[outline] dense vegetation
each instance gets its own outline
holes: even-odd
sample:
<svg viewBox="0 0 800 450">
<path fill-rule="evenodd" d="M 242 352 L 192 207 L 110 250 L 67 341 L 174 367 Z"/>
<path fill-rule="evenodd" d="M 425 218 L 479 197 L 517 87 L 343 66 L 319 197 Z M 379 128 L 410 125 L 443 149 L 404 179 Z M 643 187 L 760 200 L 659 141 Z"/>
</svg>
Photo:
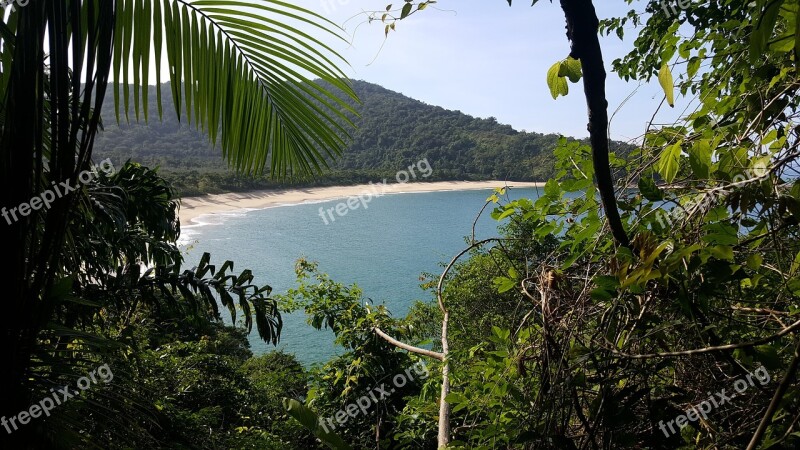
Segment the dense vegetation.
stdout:
<svg viewBox="0 0 800 450">
<path fill-rule="evenodd" d="M 268 443 L 278 405 L 262 391 L 273 383 L 264 373 L 287 361 L 248 361 L 239 336 L 213 331 L 224 307 L 246 333 L 254 329 L 265 342 L 277 343 L 283 323 L 269 285 L 256 284 L 250 270 L 233 271 L 233 261 L 215 265 L 208 254 L 188 270 L 176 242 L 180 232 L 176 198 L 170 185 L 149 168 L 133 163 L 94 162 L 93 151 L 106 93 L 137 118 L 154 120 L 163 107 L 160 97 L 149 103 L 150 62 L 155 62 L 157 85 L 164 62 L 171 68 L 170 88 L 178 110 L 207 129 L 230 159 L 231 166 L 244 173 L 260 172 L 265 165 L 276 176 L 319 173 L 322 144 L 328 156 L 341 152 L 343 144 L 341 105 L 330 98 L 356 98 L 333 61 L 343 62 L 333 51 L 309 50 L 299 55 L 266 55 L 260 48 L 265 44 L 285 49 L 320 41 L 294 27 L 320 17 L 287 3 L 282 11 L 267 8 L 270 18 L 227 9 L 223 15 L 213 6 L 182 1 L 43 0 L 32 2 L 9 2 L 0 23 L 0 182 L 4 228 L 1 235 L 10 287 L 5 293 L 0 340 L 0 403 L 0 448 L 24 448 L 237 447 L 252 434 L 260 449 Z M 328 90 L 293 75 L 299 66 L 328 83 Z M 316 33 L 338 39 L 339 31 L 327 25 L 317 26 Z M 231 43 L 232 34 L 258 38 L 258 47 L 244 38 Z M 275 388 L 294 390 L 291 379 Z M 310 92 L 320 99 L 316 105 L 306 101 Z M 267 25 L 284 34 L 260 32 Z M 290 436 L 273 440 L 277 449 Z"/>
<path fill-rule="evenodd" d="M 508 201 L 502 188 L 487 200 L 486 212 L 504 224 L 499 237 L 480 241 L 467 237 L 464 250 L 422 281 L 432 300 L 417 304 L 406 317 L 396 317 L 357 288 L 336 283 L 312 261 L 297 261 L 298 286 L 281 296 L 229 260 L 220 265 L 207 254 L 188 269 L 176 244 L 180 231 L 175 190 L 161 174 L 141 164 L 114 161 L 114 170 L 99 170 L 91 162 L 103 97 L 110 73 L 136 72 L 134 116 L 145 111 L 147 73 L 149 25 L 166 21 L 167 61 L 175 69 L 169 92 L 216 137 L 238 173 L 319 174 L 323 142 L 345 147 L 336 98 L 349 92 L 336 71 L 309 53 L 300 62 L 326 81 L 325 87 L 289 76 L 252 42 L 268 41 L 293 63 L 281 34 L 259 32 L 297 16 L 274 11 L 282 20 L 258 22 L 258 14 L 210 7 L 214 2 L 134 2 L 40 0 L 10 13 L 2 23 L 0 87 L 3 91 L 0 178 L 3 205 L 20 213 L 2 234 L 9 264 L 0 371 L 0 448 L 59 448 L 516 449 L 792 449 L 800 446 L 800 244 L 800 181 L 796 164 L 800 153 L 800 6 L 788 0 L 694 3 L 678 12 L 659 0 L 640 1 L 628 15 L 598 23 L 591 0 L 562 0 L 573 53 L 553 66 L 547 78 L 554 98 L 582 79 L 593 125 L 606 113 L 599 53 L 597 34 L 638 34 L 630 53 L 611 65 L 620 77 L 644 81 L 657 77 L 671 106 L 677 92 L 692 97 L 696 109 L 672 125 L 652 125 L 635 150 L 609 154 L 602 122 L 588 144 L 560 137 L 553 145 L 553 174 L 539 198 Z M 364 115 L 363 125 L 375 119 L 384 141 L 367 132 L 355 138 L 363 144 L 336 163 L 358 170 L 389 170 L 427 155 L 431 166 L 500 175 L 546 153 L 520 154 L 516 145 L 535 138 L 485 120 L 470 119 L 408 100 L 406 121 L 427 111 L 449 139 Z M 287 354 L 252 356 L 244 335 L 255 330 L 263 341 L 277 344 L 282 330 L 281 312 L 303 310 L 311 327 L 331 330 L 342 352 L 326 363 L 306 370 Z M 230 44 L 216 46 L 217 19 L 243 39 L 239 50 L 278 73 L 239 70 Z M 430 2 L 406 2 L 375 17 L 388 28 L 424 10 Z M 70 66 L 71 47 L 84 45 L 87 64 Z M 444 148 L 462 137 L 469 157 L 460 161 L 461 149 L 415 154 Z M 76 187 L 45 201 L 62 180 Z M 286 129 L 272 120 L 290 110 Z M 82 87 L 82 72 L 96 75 Z M 608 193 L 611 173 L 620 179 Z M 491 162 L 482 156 L 509 155 Z M 223 313 L 236 327 L 223 326 Z"/>
<path fill-rule="evenodd" d="M 291 355 L 275 352 L 256 357 L 251 354 L 245 330 L 207 321 L 188 322 L 184 311 L 163 308 L 157 311 L 144 307 L 132 312 L 131 325 L 113 328 L 115 336 L 106 336 L 126 343 L 123 351 L 106 353 L 103 361 L 114 369 L 113 385 L 104 388 L 129 398 L 122 411 L 127 417 L 125 427 L 105 429 L 93 421 L 84 422 L 97 428 L 82 426 L 75 431 L 92 435 L 94 443 L 104 448 L 118 448 L 121 441 L 127 448 L 216 449 L 260 449 L 315 448 L 315 440 L 297 423 L 290 420 L 282 404 L 283 397 L 304 398 L 307 390 L 307 375 L 305 370 Z M 41 430 L 53 441 L 63 440 L 64 430 L 53 430 L 52 423 Z M 78 412 L 92 416 L 95 405 L 90 402 L 76 407 Z"/>
<path fill-rule="evenodd" d="M 353 81 L 353 88 L 361 100 L 361 105 L 352 104 L 361 116 L 355 120 L 357 127 L 341 157 L 331 163 L 332 170 L 315 180 L 298 180 L 301 184 L 334 185 L 361 183 L 395 178 L 396 173 L 426 158 L 434 171 L 425 181 L 458 180 L 486 180 L 543 181 L 554 175 L 552 153 L 559 136 L 519 132 L 506 125 L 498 124 L 494 118 L 481 119 L 427 104 L 364 81 Z M 107 98 L 103 109 L 105 130 L 98 135 L 96 149 L 97 156 L 121 163 L 129 158 L 151 167 L 159 167 L 163 176 L 171 182 L 179 195 L 193 195 L 291 186 L 266 176 L 252 177 L 239 175 L 224 168 L 219 149 L 211 146 L 206 135 L 194 127 L 178 121 L 172 110 L 170 85 L 164 84 L 160 90 L 165 105 L 165 119 L 161 122 L 116 124 L 112 99 Z M 150 91 L 151 102 L 156 102 L 155 92 Z"/>
<path fill-rule="evenodd" d="M 380 307 L 357 308 L 364 302 L 346 290 L 337 294 L 315 291 L 320 284 L 301 276 L 299 291 L 314 325 L 326 324 L 338 335 L 361 339 L 347 344 L 346 366 L 331 368 L 340 384 L 328 390 L 346 402 L 350 392 L 366 388 L 371 382 L 358 374 L 382 372 L 387 358 L 370 346 L 377 340 L 437 365 L 436 376 L 401 411 L 354 435 L 347 429 L 341 434 L 358 448 L 367 448 L 370 436 L 379 432 L 385 439 L 382 448 L 432 448 L 437 429 L 439 448 L 599 449 L 616 448 L 793 449 L 800 445 L 800 342 L 798 338 L 800 303 L 800 181 L 796 163 L 800 150 L 798 62 L 800 58 L 800 9 L 789 1 L 711 2 L 670 9 L 668 2 L 644 2 L 647 15 L 638 11 L 602 22 L 603 33 L 630 34 L 629 23 L 640 32 L 630 53 L 612 65 L 623 78 L 646 80 L 657 77 L 665 92 L 665 104 L 674 104 L 676 91 L 694 99 L 696 109 L 673 125 L 650 126 L 639 148 L 621 158 L 611 154 L 607 168 L 620 177 L 614 203 L 602 198 L 598 163 L 603 136 L 593 138 L 590 146 L 562 140 L 556 148 L 556 172 L 539 199 L 507 202 L 500 191 L 489 202 L 495 204 L 493 216 L 508 225 L 499 240 L 468 241 L 464 251 L 428 284 L 435 298 L 399 320 Z M 568 28 L 574 54 L 553 66 L 548 81 L 554 97 L 565 93 L 565 85 L 591 75 L 584 85 L 592 113 L 605 106 L 597 85 L 599 60 L 585 46 L 595 30 Z M 569 24 L 592 25 L 593 6 L 590 1 L 561 2 Z M 392 14 L 374 16 L 389 26 L 422 9 L 413 4 Z M 330 412 L 329 399 L 309 396 L 306 414 Z M 619 206 L 617 225 L 597 211 Z M 439 388 L 438 406 L 434 403 L 433 386 Z M 378 426 L 388 421 L 396 425 L 388 430 Z"/>
</svg>

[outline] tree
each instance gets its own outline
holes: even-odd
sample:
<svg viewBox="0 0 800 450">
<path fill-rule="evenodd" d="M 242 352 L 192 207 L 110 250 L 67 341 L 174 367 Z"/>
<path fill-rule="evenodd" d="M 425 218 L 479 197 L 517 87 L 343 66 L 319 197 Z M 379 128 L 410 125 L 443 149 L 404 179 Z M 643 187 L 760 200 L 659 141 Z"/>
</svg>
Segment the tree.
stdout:
<svg viewBox="0 0 800 450">
<path fill-rule="evenodd" d="M 270 1 L 256 3 L 225 0 L 44 0 L 14 5 L 0 23 L 2 116 L 0 177 L 2 205 L 14 218 L 2 234 L 10 269 L 3 328 L 0 380 L 4 385 L 1 414 L 11 417 L 28 407 L 31 356 L 38 337 L 68 292 L 63 281 L 82 269 L 82 261 L 68 261 L 65 257 L 71 234 L 85 232 L 71 227 L 75 209 L 86 190 L 83 175 L 92 169 L 92 147 L 100 122 L 101 105 L 109 87 L 123 116 L 149 120 L 148 90 L 150 79 L 160 83 L 161 66 L 169 71 L 176 111 L 188 120 L 206 129 L 212 142 L 218 142 L 230 166 L 244 172 L 261 172 L 267 164 L 273 177 L 317 172 L 325 166 L 324 156 L 336 155 L 344 144 L 349 120 L 344 112 L 352 110 L 332 92 L 307 81 L 307 74 L 324 79 L 340 94 L 354 95 L 335 64 L 342 60 L 321 41 L 296 27 L 302 23 L 331 36 L 338 36 L 334 26 L 318 15 L 284 2 Z M 160 264 L 149 242 L 131 263 Z M 23 447 L 23 432 L 5 436 L 13 447 Z M 45 208 L 38 199 L 47 199 L 59 185 L 64 188 Z"/>
<path fill-rule="evenodd" d="M 756 448 L 760 445 L 796 445 L 798 343 L 795 315 L 798 296 L 798 224 L 800 193 L 797 180 L 798 134 L 798 7 L 789 1 L 707 2 L 679 10 L 657 0 L 639 2 L 645 9 L 599 23 L 589 0 L 561 0 L 574 52 L 551 70 L 548 82 L 555 98 L 567 83 L 583 77 L 590 115 L 591 147 L 563 140 L 557 150 L 557 176 L 547 184 L 541 199 L 513 201 L 494 210 L 495 217 L 528 222 L 538 240 L 557 235 L 562 251 L 549 257 L 548 265 L 524 263 L 524 269 L 497 278 L 498 288 L 515 287 L 533 303 L 514 333 L 496 329 L 487 341 L 510 348 L 496 367 L 473 365 L 469 374 L 498 373 L 498 367 L 527 375 L 537 390 L 530 409 L 471 410 L 472 405 L 526 405 L 500 376 L 487 377 L 483 384 L 455 383 L 450 401 L 466 423 L 457 439 L 473 448 L 491 447 L 502 430 L 521 439 L 515 443 L 526 448 L 581 448 L 638 447 L 644 445 Z M 697 109 L 673 125 L 648 128 L 636 151 L 620 156 L 607 152 L 604 71 L 596 31 L 625 35 L 627 23 L 641 28 L 631 53 L 612 65 L 623 78 L 647 81 L 657 76 L 669 105 L 675 103 L 675 91 L 693 96 Z M 761 385 L 748 392 L 735 410 L 718 410 L 678 432 L 666 433 L 661 426 L 742 378 L 766 371 L 783 376 L 760 377 Z M 378 16 L 390 26 L 419 9 L 413 4 Z M 439 415 L 440 447 L 449 443 L 457 427 L 451 430 L 444 413 Z M 489 385 L 504 386 L 499 400 L 479 393 L 492 390 Z M 609 174 L 622 173 L 617 196 Z M 531 415 L 524 423 L 515 420 L 521 412 Z M 676 68 L 682 69 L 676 82 L 672 75 Z M 627 188 L 639 184 L 637 193 Z M 606 218 L 598 213 L 602 203 Z"/>
<path fill-rule="evenodd" d="M 578 68 L 570 71 L 569 64 L 564 65 L 567 70 L 561 72 L 560 65 L 555 80 L 548 75 L 548 80 L 552 92 L 557 92 L 555 85 L 568 76 L 573 83 L 583 77 L 589 117 L 589 129 L 595 177 L 598 189 L 610 228 L 617 243 L 625 247 L 630 247 L 631 243 L 620 219 L 609 161 L 609 149 L 607 101 L 605 95 L 605 85 L 606 75 L 598 35 L 599 21 L 591 0 L 561 0 L 561 6 L 565 13 L 567 24 L 567 36 L 572 45 L 570 59 L 577 62 Z M 448 392 L 448 363 L 443 364 L 443 377 L 439 437 L 439 448 L 445 447 L 450 442 L 449 417 L 449 408 L 446 399 Z M 424 1 L 418 3 L 408 2 L 401 8 L 399 16 L 384 14 L 380 17 L 382 22 L 388 22 L 386 32 L 393 28 L 396 21 L 405 19 L 414 12 L 425 10 L 429 3 Z M 446 359 L 448 353 L 447 332 L 449 314 L 440 297 L 440 308 L 443 314 L 442 350 L 442 359 Z M 391 4 L 385 10 L 391 12 Z M 441 298 L 441 283 L 438 291 Z M 512 6 L 512 0 L 508 0 L 508 5 Z M 536 4 L 538 0 L 534 0 L 532 4 Z"/>
</svg>

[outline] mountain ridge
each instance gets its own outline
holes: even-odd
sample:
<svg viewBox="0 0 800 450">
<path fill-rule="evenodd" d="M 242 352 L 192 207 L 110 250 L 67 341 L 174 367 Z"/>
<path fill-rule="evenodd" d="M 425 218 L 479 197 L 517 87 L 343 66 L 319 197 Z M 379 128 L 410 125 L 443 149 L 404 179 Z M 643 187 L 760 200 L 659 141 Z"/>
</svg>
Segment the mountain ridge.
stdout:
<svg viewBox="0 0 800 450">
<path fill-rule="evenodd" d="M 544 181 L 552 176 L 554 159 L 552 153 L 560 136 L 518 131 L 507 125 L 498 123 L 494 117 L 479 118 L 414 99 L 379 85 L 355 79 L 352 84 L 362 103 L 356 106 L 360 114 L 349 146 L 331 165 L 331 170 L 315 180 L 300 180 L 306 185 L 348 184 L 378 179 L 426 159 L 433 169 L 431 180 L 485 180 Z M 153 167 L 158 166 L 182 195 L 191 195 L 287 186 L 265 178 L 237 175 L 228 170 L 219 146 L 213 148 L 204 132 L 177 120 L 168 83 L 161 85 L 164 118 L 159 122 L 156 111 L 155 86 L 149 89 L 150 109 L 149 125 L 133 120 L 126 124 L 124 114 L 120 117 L 122 124 L 116 125 L 113 96 L 107 94 L 103 108 L 104 131 L 98 134 L 95 146 L 95 156 L 101 158 L 109 157 L 117 164 L 129 159 Z M 134 116 L 129 104 L 130 118 Z"/>
</svg>

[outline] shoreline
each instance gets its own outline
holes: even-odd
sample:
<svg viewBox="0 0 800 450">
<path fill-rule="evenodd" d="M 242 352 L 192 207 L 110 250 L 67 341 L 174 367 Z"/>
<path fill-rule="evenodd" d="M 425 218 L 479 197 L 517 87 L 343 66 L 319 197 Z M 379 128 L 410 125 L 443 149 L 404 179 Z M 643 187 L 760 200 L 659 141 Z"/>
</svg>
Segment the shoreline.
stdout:
<svg viewBox="0 0 800 450">
<path fill-rule="evenodd" d="M 355 196 L 369 192 L 380 183 L 343 186 L 336 186 L 255 191 L 236 193 L 212 194 L 196 197 L 188 197 L 180 199 L 179 217 L 182 227 L 199 224 L 194 220 L 201 216 L 270 208 L 270 207 L 294 205 L 313 202 L 322 202 Z M 383 192 L 387 194 L 396 193 L 413 193 L 491 189 L 507 186 L 513 188 L 535 188 L 545 186 L 543 182 L 496 181 L 456 181 L 394 183 L 385 185 Z"/>
</svg>

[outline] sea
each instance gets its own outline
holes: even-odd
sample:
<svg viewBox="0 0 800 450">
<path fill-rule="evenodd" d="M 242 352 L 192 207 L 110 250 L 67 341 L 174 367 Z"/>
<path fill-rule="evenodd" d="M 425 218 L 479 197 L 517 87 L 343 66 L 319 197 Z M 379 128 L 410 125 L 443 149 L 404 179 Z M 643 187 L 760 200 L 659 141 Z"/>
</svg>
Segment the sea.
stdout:
<svg viewBox="0 0 800 450">
<path fill-rule="evenodd" d="M 364 208 L 351 209 L 339 206 L 339 211 L 347 211 L 342 215 L 327 210 L 345 202 L 346 198 L 200 216 L 191 224 L 183 225 L 180 243 L 187 267 L 195 266 L 205 251 L 211 253 L 211 263 L 220 266 L 226 259 L 235 262 L 234 273 L 251 268 L 257 285 L 269 284 L 276 295 L 298 286 L 293 268 L 299 257 L 318 262 L 320 271 L 328 274 L 334 281 L 347 285 L 357 284 L 371 304 L 385 304 L 395 318 L 405 316 L 414 301 L 432 301 L 432 294 L 419 288 L 422 273 L 441 273 L 443 266 L 467 246 L 466 240 L 472 233 L 473 223 L 493 190 L 482 190 L 394 193 L 375 198 Z M 256 355 L 278 349 L 293 354 L 305 366 L 323 363 L 344 350 L 333 345 L 333 334 L 327 330 L 318 331 L 310 326 L 304 311 L 282 314 L 284 325 L 278 347 L 262 342 L 254 328 L 249 337 L 251 348 Z M 480 239 L 498 236 L 499 222 L 490 217 L 491 205 L 482 214 L 475 225 L 475 238 Z M 504 199 L 537 198 L 541 192 L 536 188 L 509 189 Z M 230 314 L 222 308 L 223 319 L 230 324 Z"/>
</svg>

